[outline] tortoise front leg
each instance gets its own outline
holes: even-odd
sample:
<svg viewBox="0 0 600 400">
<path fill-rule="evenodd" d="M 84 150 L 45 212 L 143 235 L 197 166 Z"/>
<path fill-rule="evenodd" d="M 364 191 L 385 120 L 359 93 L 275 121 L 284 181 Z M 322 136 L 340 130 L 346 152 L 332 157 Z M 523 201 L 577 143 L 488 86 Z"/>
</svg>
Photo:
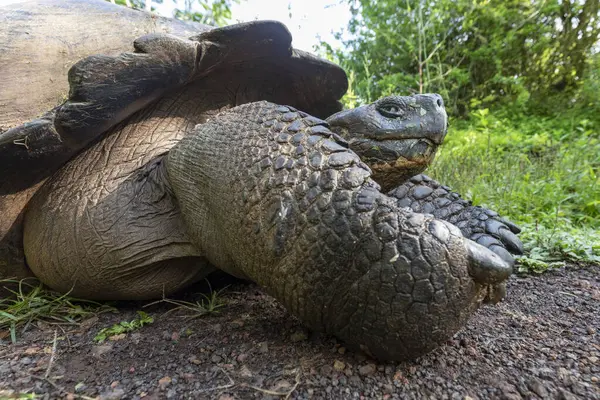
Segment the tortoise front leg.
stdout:
<svg viewBox="0 0 600 400">
<path fill-rule="evenodd" d="M 513 223 L 499 216 L 497 212 L 478 206 L 473 206 L 471 202 L 461 198 L 460 194 L 452 191 L 449 187 L 445 186 L 425 175 L 420 174 L 411 178 L 403 184 L 389 192 L 388 196 L 395 198 L 398 206 L 410 208 L 415 212 L 431 214 L 438 218 L 449 222 L 457 226 L 466 237 L 490 249 L 507 261 L 515 262 L 511 254 L 523 254 L 523 244 L 516 235 L 520 232 L 520 228 Z"/>
<path fill-rule="evenodd" d="M 512 269 L 496 254 L 464 237 L 452 224 L 396 207 L 394 200 L 382 194 L 373 180 L 366 165 L 320 121 L 292 108 L 265 102 L 256 102 L 236 107 L 199 126 L 170 150 L 165 163 L 168 178 L 192 242 L 213 265 L 236 276 L 247 278 L 257 283 L 312 329 L 333 334 L 346 343 L 385 360 L 399 360 L 418 357 L 447 340 L 464 325 L 481 300 L 492 293 L 491 300 L 497 300 Z"/>
</svg>

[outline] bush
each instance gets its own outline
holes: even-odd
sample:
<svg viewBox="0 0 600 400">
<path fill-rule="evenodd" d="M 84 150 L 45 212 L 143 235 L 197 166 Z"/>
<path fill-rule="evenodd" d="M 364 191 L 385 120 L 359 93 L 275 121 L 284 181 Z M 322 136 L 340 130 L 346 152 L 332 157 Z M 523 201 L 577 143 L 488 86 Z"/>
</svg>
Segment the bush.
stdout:
<svg viewBox="0 0 600 400">
<path fill-rule="evenodd" d="M 522 237 L 530 259 L 546 261 L 565 259 L 600 261 L 600 237 L 595 231 L 600 228 L 600 141 L 598 133 L 598 124 L 577 112 L 550 117 L 511 115 L 505 110 L 496 110 L 493 114 L 484 109 L 472 113 L 470 119 L 453 121 L 447 138 L 430 172 L 436 179 L 445 183 L 477 204 L 496 210 L 523 227 Z"/>
</svg>

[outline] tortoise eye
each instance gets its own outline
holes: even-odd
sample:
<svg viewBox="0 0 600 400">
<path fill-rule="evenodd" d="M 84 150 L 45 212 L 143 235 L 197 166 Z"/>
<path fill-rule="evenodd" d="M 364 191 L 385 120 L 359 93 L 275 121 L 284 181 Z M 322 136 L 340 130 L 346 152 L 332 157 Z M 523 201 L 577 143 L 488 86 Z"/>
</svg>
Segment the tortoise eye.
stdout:
<svg viewBox="0 0 600 400">
<path fill-rule="evenodd" d="M 404 112 L 398 105 L 390 104 L 383 104 L 378 107 L 378 111 L 384 116 L 390 118 L 399 118 L 404 116 Z"/>
</svg>

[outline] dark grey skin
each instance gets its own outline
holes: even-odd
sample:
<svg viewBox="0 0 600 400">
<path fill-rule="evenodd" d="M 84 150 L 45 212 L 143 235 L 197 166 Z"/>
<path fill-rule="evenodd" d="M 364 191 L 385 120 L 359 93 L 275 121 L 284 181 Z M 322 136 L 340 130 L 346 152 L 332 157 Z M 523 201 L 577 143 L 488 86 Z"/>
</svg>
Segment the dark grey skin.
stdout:
<svg viewBox="0 0 600 400">
<path fill-rule="evenodd" d="M 188 130 L 212 117 L 222 109 L 253 101 L 262 100 L 294 105 L 319 116 L 326 117 L 342 108 L 339 100 L 347 88 L 346 73 L 338 66 L 291 47 L 291 35 L 281 23 L 262 21 L 215 29 L 205 26 L 193 26 L 201 32 L 187 39 L 160 33 L 152 33 L 136 39 L 132 51 L 114 56 L 93 55 L 76 62 L 69 70 L 69 96 L 66 102 L 30 122 L 15 125 L 0 135 L 0 262 L 0 277 L 31 277 L 31 270 L 26 264 L 23 248 L 23 218 L 26 205 L 41 183 L 68 161 L 113 131 L 122 131 L 115 126 L 127 119 L 129 125 L 141 119 L 161 118 L 168 133 L 153 136 L 154 142 L 143 144 L 149 153 L 168 150 Z M 137 29 L 145 29 L 135 24 L 143 13 L 112 5 L 102 0 L 86 1 L 86 15 L 77 14 L 83 10 L 81 1 L 39 0 L 24 11 L 12 10 L 6 15 L 0 10 L 0 18 L 8 23 L 3 28 L 20 32 L 25 30 L 35 43 L 48 32 L 36 19 L 29 21 L 30 15 L 52 19 L 54 29 L 72 34 L 53 47 L 53 55 L 71 54 L 71 41 L 80 41 L 82 35 L 94 39 L 91 43 L 102 41 L 102 34 L 87 32 L 85 22 L 73 27 L 69 21 L 79 16 L 84 20 L 92 13 L 110 30 L 125 17 Z M 20 63 L 22 55 L 0 48 L 0 65 Z M 25 64 L 33 68 L 26 75 L 44 75 L 48 72 L 32 62 Z M 147 125 L 146 130 L 131 128 L 141 135 L 155 129 Z M 57 76 L 47 75 L 46 82 L 58 81 Z M 22 98 L 28 87 L 13 95 Z M 66 61 L 59 58 L 54 62 L 62 65 Z M 152 109 L 160 101 L 162 109 Z M 130 168 L 123 168 L 122 174 L 130 172 Z M 0 114 L 4 111 L 4 104 L 0 104 Z M 31 13 L 37 6 L 39 14 Z M 174 21 L 177 29 L 182 22 Z M 64 19 L 65 13 L 69 13 L 69 19 Z"/>
<path fill-rule="evenodd" d="M 448 222 L 398 206 L 398 199 L 383 194 L 360 155 L 359 131 L 381 139 L 383 161 L 393 162 L 395 176 L 403 176 L 403 163 L 430 157 L 446 132 L 446 117 L 437 95 L 393 96 L 339 115 L 339 100 L 346 88 L 345 74 L 336 66 L 291 50 L 289 33 L 278 23 L 258 22 L 215 30 L 187 40 L 153 33 L 136 41 L 136 52 L 113 57 L 93 56 L 78 62 L 70 72 L 71 98 L 35 123 L 12 128 L 0 150 L 0 170 L 6 171 L 0 207 L 25 207 L 21 243 L 16 234 L 0 241 L 21 249 L 33 274 L 53 289 L 92 299 L 148 299 L 170 294 L 218 269 L 257 282 L 312 328 L 327 332 L 382 359 L 397 360 L 416 357 L 441 344 L 462 327 L 483 300 L 499 301 L 512 266 L 488 249 L 463 236 L 459 228 Z M 13 196 L 29 189 L 18 178 L 41 184 L 28 202 L 16 203 Z M 424 137 L 416 137 L 413 125 L 418 122 L 423 128 Z M 13 141 L 32 137 L 25 149 Z M 42 145 L 58 136 L 55 147 Z"/>
</svg>

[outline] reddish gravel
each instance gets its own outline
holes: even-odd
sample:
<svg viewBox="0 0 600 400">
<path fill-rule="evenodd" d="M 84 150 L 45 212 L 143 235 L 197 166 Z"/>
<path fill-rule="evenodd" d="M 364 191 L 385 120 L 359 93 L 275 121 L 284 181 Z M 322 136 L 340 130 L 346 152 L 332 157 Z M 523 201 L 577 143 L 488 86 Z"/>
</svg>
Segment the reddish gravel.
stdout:
<svg viewBox="0 0 600 400">
<path fill-rule="evenodd" d="M 235 283 L 222 294 L 227 303 L 220 314 L 190 321 L 172 314 L 162 315 L 169 307 L 165 304 L 145 309 L 155 318 L 155 322 L 119 340 L 96 344 L 92 339 L 98 330 L 121 320 L 131 320 L 143 304 L 121 304 L 119 314 L 103 314 L 88 321 L 77 329 L 60 334 L 54 359 L 46 380 L 55 327 L 43 327 L 26 332 L 16 345 L 4 343 L 0 346 L 0 396 L 35 391 L 41 398 L 162 399 L 214 399 L 285 398 L 370 399 L 418 398 L 487 399 L 553 398 L 560 399 L 600 399 L 600 266 L 571 266 L 538 276 L 514 277 L 510 281 L 507 300 L 496 306 L 486 306 L 475 315 L 466 328 L 444 346 L 414 362 L 395 364 L 379 364 L 362 354 L 348 351 L 333 338 L 309 333 L 277 303 L 251 284 Z"/>
</svg>

